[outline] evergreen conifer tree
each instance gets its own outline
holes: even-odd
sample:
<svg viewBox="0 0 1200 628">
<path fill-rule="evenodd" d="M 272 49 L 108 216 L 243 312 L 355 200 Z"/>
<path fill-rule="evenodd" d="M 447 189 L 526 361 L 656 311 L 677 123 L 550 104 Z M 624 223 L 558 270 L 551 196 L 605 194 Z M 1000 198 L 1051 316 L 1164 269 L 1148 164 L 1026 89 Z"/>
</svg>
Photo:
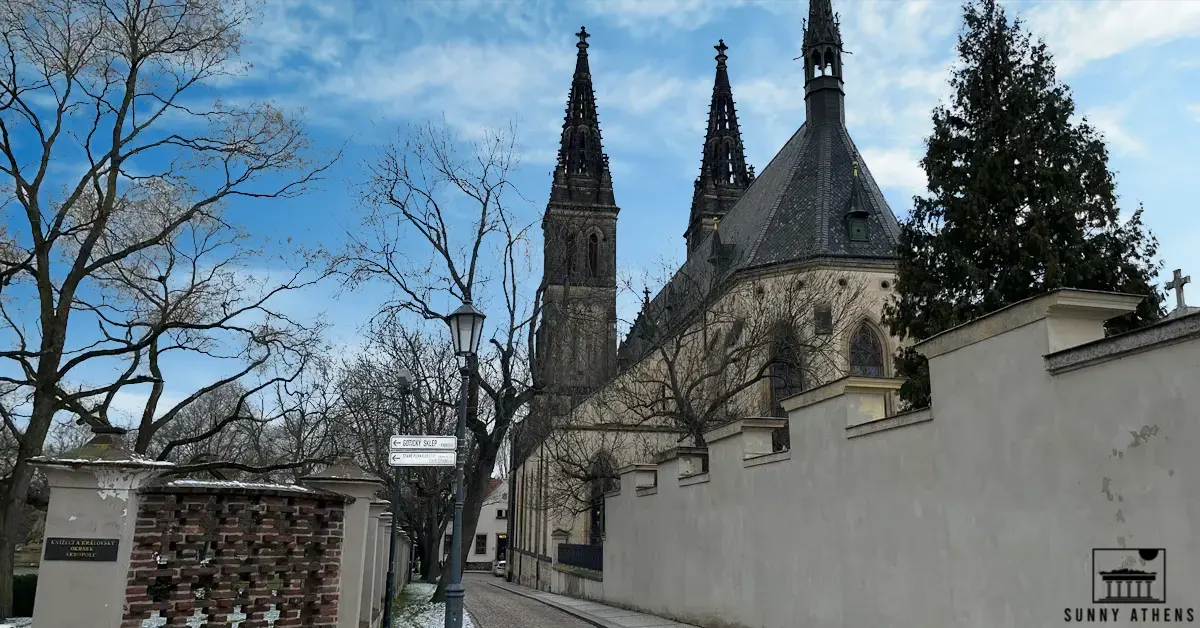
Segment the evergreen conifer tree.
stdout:
<svg viewBox="0 0 1200 628">
<path fill-rule="evenodd" d="M 901 228 L 896 299 L 886 307 L 884 317 L 893 335 L 903 339 L 921 340 L 1009 304 L 1061 286 L 1149 295 L 1134 313 L 1108 323 L 1109 334 L 1132 329 L 1162 317 L 1162 297 L 1153 282 L 1162 263 L 1156 261 L 1157 241 L 1143 225 L 1141 207 L 1122 223 L 1105 143 L 1087 120 L 1071 121 L 1075 109 L 1070 89 L 1056 78 L 1053 60 L 1044 42 L 1032 38 L 1018 18 L 1010 22 L 997 0 L 971 0 L 964 5 L 964 25 L 957 44 L 960 63 L 951 75 L 952 98 L 933 110 L 933 129 L 922 164 L 928 179 L 928 193 L 914 198 L 914 209 Z M 911 379 L 900 394 L 912 408 L 929 405 L 928 364 L 912 349 L 902 349 L 896 357 L 897 374 Z"/>
</svg>

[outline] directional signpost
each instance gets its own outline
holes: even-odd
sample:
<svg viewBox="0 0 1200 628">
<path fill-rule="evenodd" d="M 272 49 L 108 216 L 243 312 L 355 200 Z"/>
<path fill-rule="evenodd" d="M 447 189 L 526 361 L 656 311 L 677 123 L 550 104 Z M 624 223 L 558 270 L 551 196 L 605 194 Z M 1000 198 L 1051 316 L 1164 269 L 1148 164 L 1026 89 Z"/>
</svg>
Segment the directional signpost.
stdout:
<svg viewBox="0 0 1200 628">
<path fill-rule="evenodd" d="M 456 458 L 457 438 L 452 436 L 395 435 L 390 438 L 389 457 L 389 466 L 396 467 L 410 467 L 455 466 Z"/>
</svg>

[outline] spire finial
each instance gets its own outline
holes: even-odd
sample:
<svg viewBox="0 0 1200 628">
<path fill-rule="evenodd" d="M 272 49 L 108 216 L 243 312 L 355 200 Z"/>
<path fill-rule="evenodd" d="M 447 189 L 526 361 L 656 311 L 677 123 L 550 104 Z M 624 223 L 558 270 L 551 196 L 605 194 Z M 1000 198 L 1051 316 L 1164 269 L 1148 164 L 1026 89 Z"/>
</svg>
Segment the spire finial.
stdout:
<svg viewBox="0 0 1200 628">
<path fill-rule="evenodd" d="M 853 161 L 853 177 L 856 178 L 858 177 L 859 169 L 859 163 L 857 159 Z"/>
<path fill-rule="evenodd" d="M 714 46 L 714 49 L 718 51 L 718 55 L 715 57 L 718 62 L 718 66 L 724 66 L 725 62 L 728 58 L 725 52 L 730 48 L 724 44 L 723 39 L 720 39 L 718 45 Z"/>
<path fill-rule="evenodd" d="M 650 299 L 650 291 L 648 286 L 644 286 L 643 295 L 644 293 L 644 305 L 648 306 Z"/>
<path fill-rule="evenodd" d="M 575 34 L 579 39 L 577 46 L 581 51 L 589 47 L 589 45 L 586 40 L 592 35 L 586 32 L 586 28 L 581 25 L 581 31 Z"/>
</svg>

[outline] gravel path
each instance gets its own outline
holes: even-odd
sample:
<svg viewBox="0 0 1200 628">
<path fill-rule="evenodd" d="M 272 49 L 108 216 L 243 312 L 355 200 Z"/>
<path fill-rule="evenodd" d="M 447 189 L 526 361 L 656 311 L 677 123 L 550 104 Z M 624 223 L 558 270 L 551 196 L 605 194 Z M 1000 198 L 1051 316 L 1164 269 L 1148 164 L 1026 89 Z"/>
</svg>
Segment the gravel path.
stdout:
<svg viewBox="0 0 1200 628">
<path fill-rule="evenodd" d="M 489 582 L 503 580 L 487 574 L 478 574 L 473 573 L 463 575 L 466 588 L 466 605 L 478 628 L 594 628 L 593 626 L 574 617 L 537 601 L 511 593 L 490 585 Z"/>
</svg>

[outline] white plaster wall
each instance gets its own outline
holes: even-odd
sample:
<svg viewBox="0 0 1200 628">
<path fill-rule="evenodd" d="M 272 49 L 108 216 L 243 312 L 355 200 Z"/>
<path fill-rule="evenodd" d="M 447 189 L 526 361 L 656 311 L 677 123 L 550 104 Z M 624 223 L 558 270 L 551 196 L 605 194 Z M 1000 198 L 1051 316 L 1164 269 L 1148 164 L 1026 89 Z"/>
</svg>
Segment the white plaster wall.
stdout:
<svg viewBox="0 0 1200 628">
<path fill-rule="evenodd" d="M 1046 371 L 1047 321 L 1041 320 L 933 359 L 934 420 L 850 439 L 846 438 L 846 397 L 834 397 L 791 414 L 791 459 L 743 469 L 740 435 L 713 443 L 708 482 L 679 487 L 675 460 L 659 468 L 657 494 L 638 497 L 627 474 L 620 496 L 609 499 L 603 597 L 619 605 L 643 609 L 701 625 L 765 628 L 890 626 L 1020 628 L 1063 624 L 1064 608 L 1091 607 L 1091 550 L 1095 547 L 1166 547 L 1169 562 L 1168 601 L 1171 607 L 1200 607 L 1200 541 L 1195 540 L 1200 514 L 1200 387 L 1200 340 L 1191 340 L 1055 376 Z"/>
</svg>

